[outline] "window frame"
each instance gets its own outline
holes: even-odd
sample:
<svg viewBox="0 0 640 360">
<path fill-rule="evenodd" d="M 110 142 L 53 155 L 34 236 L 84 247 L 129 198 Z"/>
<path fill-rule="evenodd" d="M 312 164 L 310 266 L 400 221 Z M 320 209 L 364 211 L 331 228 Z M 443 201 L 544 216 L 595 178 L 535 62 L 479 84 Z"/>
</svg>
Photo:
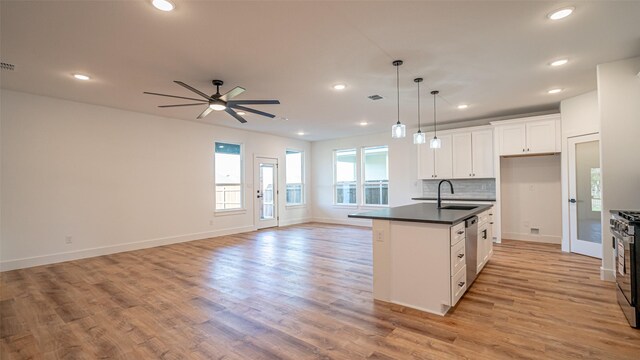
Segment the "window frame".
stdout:
<svg viewBox="0 0 640 360">
<path fill-rule="evenodd" d="M 359 154 L 360 148 L 356 147 L 351 148 L 334 149 L 333 152 L 332 164 L 333 168 L 333 184 L 332 188 L 333 196 L 333 205 L 337 207 L 342 207 L 357 208 L 359 205 L 359 199 L 358 190 L 360 181 L 359 172 Z M 338 153 L 343 151 L 355 151 L 355 180 L 346 182 L 337 182 L 337 157 Z M 354 183 L 356 188 L 355 195 L 355 203 L 337 203 L 337 186 L 340 184 L 350 184 Z"/>
<path fill-rule="evenodd" d="M 246 173 L 245 168 L 245 147 L 243 143 L 239 142 L 220 140 L 214 140 L 213 167 L 213 183 L 214 212 L 216 216 L 231 215 L 239 213 L 246 213 L 246 204 L 245 187 L 246 181 L 245 177 Z M 238 145 L 240 148 L 240 183 L 238 184 L 240 187 L 240 207 L 229 209 L 217 209 L 217 186 L 219 185 L 216 181 L 216 167 L 217 165 L 215 156 L 218 143 L 234 145 Z M 228 185 L 237 185 L 229 183 Z M 227 183 L 221 185 L 227 185 Z"/>
<path fill-rule="evenodd" d="M 300 149 L 290 148 L 285 148 L 285 172 L 284 176 L 285 180 L 285 207 L 287 208 L 306 207 L 306 174 L 305 170 L 306 168 L 306 164 L 305 151 Z M 289 203 L 287 199 L 287 187 L 288 183 L 286 174 L 288 169 L 287 154 L 289 152 L 296 152 L 301 154 L 301 164 L 300 168 L 301 176 L 301 203 Z"/>
<path fill-rule="evenodd" d="M 361 179 L 359 188 L 361 195 L 361 207 L 382 208 L 389 207 L 389 145 L 370 145 L 368 146 L 363 146 L 360 148 L 361 174 Z M 366 168 L 365 153 L 367 149 L 372 149 L 374 148 L 386 148 L 387 160 L 386 164 L 387 168 L 387 177 L 386 181 L 379 182 L 382 186 L 385 182 L 387 186 L 387 204 L 370 204 L 366 203 L 366 195 L 365 191 L 366 179 Z"/>
</svg>

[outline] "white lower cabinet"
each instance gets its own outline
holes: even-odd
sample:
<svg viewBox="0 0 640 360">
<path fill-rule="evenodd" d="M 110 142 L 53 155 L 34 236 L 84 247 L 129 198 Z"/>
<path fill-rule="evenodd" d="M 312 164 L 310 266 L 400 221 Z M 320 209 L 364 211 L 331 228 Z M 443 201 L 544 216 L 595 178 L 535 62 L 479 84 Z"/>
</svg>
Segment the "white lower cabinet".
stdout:
<svg viewBox="0 0 640 360">
<path fill-rule="evenodd" d="M 492 210 L 490 209 L 478 215 L 478 232 L 477 255 L 477 259 L 476 263 L 477 267 L 477 274 L 481 271 L 493 254 L 493 217 Z"/>
<path fill-rule="evenodd" d="M 467 289 L 466 266 L 463 266 L 455 275 L 451 277 L 451 306 L 455 306 Z"/>
</svg>

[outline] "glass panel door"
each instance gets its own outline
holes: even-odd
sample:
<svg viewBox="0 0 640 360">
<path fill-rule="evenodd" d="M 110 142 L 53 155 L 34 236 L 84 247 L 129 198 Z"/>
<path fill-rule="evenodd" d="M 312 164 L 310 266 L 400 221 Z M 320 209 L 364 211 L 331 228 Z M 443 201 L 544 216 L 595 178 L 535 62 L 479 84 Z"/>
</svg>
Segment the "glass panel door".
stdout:
<svg viewBox="0 0 640 360">
<path fill-rule="evenodd" d="M 600 159 L 599 152 L 599 142 L 596 135 L 589 135 L 569 139 L 570 191 L 570 197 L 571 251 L 590 256 L 601 258 L 602 254 L 601 193 Z"/>
<path fill-rule="evenodd" d="M 254 162 L 255 194 L 254 204 L 256 229 L 278 226 L 278 166 L 277 159 L 273 158 L 268 158 L 256 157 Z"/>
</svg>

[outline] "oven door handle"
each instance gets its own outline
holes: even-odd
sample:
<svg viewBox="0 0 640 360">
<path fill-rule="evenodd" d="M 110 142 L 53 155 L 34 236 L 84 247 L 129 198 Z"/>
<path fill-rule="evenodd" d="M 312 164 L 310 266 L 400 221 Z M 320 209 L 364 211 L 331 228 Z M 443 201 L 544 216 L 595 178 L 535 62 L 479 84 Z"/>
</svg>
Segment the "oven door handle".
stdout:
<svg viewBox="0 0 640 360">
<path fill-rule="evenodd" d="M 612 228 L 610 228 L 611 233 L 618 239 L 622 239 L 621 240 L 630 244 L 634 244 L 635 240 L 634 242 L 635 237 L 633 236 L 625 236 L 620 233 Z"/>
</svg>

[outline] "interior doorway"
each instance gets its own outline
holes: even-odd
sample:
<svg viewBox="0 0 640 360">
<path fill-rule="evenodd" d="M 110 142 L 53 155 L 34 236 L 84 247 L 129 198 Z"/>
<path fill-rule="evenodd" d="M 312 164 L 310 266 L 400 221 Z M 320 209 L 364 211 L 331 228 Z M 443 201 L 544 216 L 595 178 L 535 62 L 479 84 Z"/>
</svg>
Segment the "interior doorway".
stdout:
<svg viewBox="0 0 640 360">
<path fill-rule="evenodd" d="M 569 138 L 568 141 L 569 181 L 569 200 L 570 246 L 570 251 L 576 253 L 598 258 L 602 258 L 602 238 L 601 207 L 602 203 L 601 192 L 601 184 L 599 138 L 598 133 Z"/>
</svg>

